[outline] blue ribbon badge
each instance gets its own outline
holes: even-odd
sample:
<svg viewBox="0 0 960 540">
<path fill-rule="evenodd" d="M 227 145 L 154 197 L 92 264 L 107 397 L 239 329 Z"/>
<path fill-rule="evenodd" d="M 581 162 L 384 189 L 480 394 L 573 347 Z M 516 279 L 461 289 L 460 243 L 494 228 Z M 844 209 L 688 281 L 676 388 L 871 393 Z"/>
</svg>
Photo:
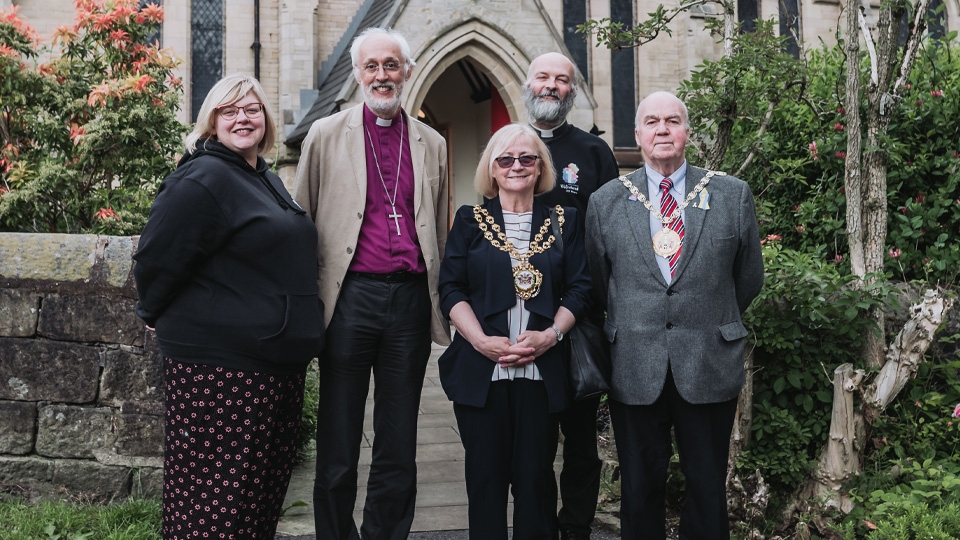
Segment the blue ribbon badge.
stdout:
<svg viewBox="0 0 960 540">
<path fill-rule="evenodd" d="M 704 210 L 709 210 L 710 208 L 709 203 L 710 195 L 706 187 L 700 192 L 700 200 L 698 204 L 697 203 L 697 208 Z"/>
</svg>

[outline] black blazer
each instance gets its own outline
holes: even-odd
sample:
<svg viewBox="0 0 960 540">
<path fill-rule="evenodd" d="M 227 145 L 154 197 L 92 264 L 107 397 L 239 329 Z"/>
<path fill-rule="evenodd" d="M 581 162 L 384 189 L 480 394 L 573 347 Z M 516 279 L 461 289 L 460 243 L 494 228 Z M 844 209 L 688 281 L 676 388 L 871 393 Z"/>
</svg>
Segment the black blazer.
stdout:
<svg viewBox="0 0 960 540">
<path fill-rule="evenodd" d="M 446 244 L 445 255 L 440 267 L 439 290 L 441 310 L 448 319 L 452 307 L 464 300 L 470 304 L 486 335 L 509 336 L 508 311 L 516 305 L 517 299 L 514 287 L 510 256 L 492 245 L 483 235 L 475 218 L 472 206 L 462 206 L 457 213 Z M 554 243 L 546 252 L 532 256 L 529 262 L 543 274 L 543 280 L 539 294 L 524 303 L 530 314 L 527 330 L 544 330 L 551 327 L 558 308 L 564 306 L 579 319 L 586 311 L 590 286 L 590 277 L 586 260 L 580 217 L 575 208 L 564 208 L 563 248 Z M 452 343 L 438 361 L 442 386 L 449 399 L 459 404 L 480 407 L 485 406 L 494 365 L 457 332 Z M 565 367 L 559 347 L 553 347 L 534 361 L 546 385 L 550 413 L 561 411 L 569 405 Z M 550 215 L 551 208 L 535 199 L 533 209 L 531 239 Z M 503 230 L 504 224 L 500 198 L 493 198 L 482 205 Z"/>
</svg>

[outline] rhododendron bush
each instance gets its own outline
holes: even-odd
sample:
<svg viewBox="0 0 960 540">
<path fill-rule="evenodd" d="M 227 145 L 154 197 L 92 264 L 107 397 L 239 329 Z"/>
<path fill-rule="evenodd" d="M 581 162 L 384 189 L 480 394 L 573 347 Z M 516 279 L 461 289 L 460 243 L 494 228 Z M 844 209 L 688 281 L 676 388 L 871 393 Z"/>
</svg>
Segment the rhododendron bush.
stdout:
<svg viewBox="0 0 960 540">
<path fill-rule="evenodd" d="M 59 27 L 46 41 L 17 13 L 17 5 L 0 12 L 0 231 L 79 233 L 134 234 L 141 230 L 159 181 L 173 169 L 185 128 L 176 118 L 183 86 L 174 71 L 179 61 L 168 51 L 148 41 L 163 20 L 163 9 L 154 3 L 141 8 L 136 0 L 77 0 L 74 25 Z"/>
</svg>

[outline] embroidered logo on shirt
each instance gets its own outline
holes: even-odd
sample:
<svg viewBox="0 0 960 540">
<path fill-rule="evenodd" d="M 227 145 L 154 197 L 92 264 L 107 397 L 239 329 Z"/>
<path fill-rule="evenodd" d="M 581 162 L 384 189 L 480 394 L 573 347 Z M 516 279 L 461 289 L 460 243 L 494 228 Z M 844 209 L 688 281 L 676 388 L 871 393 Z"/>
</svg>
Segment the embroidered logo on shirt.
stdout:
<svg viewBox="0 0 960 540">
<path fill-rule="evenodd" d="M 578 180 L 579 167 L 575 163 L 570 163 L 563 169 L 562 174 L 562 181 L 567 184 L 576 184 Z"/>
</svg>

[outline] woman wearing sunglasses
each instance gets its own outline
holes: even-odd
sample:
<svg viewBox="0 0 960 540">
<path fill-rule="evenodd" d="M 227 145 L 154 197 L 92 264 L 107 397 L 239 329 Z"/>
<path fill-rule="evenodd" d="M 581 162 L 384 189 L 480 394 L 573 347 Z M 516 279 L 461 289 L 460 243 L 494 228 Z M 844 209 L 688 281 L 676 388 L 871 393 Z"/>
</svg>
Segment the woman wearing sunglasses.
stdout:
<svg viewBox="0 0 960 540">
<path fill-rule="evenodd" d="M 442 309 L 457 327 L 456 337 L 439 361 L 441 383 L 454 408 L 464 449 L 470 538 L 506 540 L 508 491 L 514 496 L 513 537 L 519 540 L 552 539 L 556 533 L 556 492 L 553 465 L 558 429 L 556 414 L 568 406 L 565 369 L 558 344 L 585 309 L 590 285 L 583 244 L 581 217 L 571 208 L 547 207 L 533 196 L 552 190 L 556 178 L 549 151 L 529 125 L 510 124 L 495 132 L 483 153 L 475 175 L 475 188 L 488 200 L 482 205 L 461 207 L 456 214 L 440 271 L 439 290 Z"/>
<path fill-rule="evenodd" d="M 236 75 L 219 80 L 206 97 L 193 130 L 186 138 L 186 152 L 175 171 L 162 182 L 141 237 L 133 269 L 139 297 L 137 312 L 155 332 L 164 358 L 165 400 L 164 480 L 162 498 L 162 537 L 166 540 L 193 538 L 236 539 L 273 538 L 296 455 L 305 373 L 308 362 L 320 352 L 323 342 L 322 306 L 317 295 L 317 231 L 311 219 L 289 196 L 280 179 L 259 154 L 273 150 L 276 126 L 260 84 L 251 77 Z"/>
</svg>

